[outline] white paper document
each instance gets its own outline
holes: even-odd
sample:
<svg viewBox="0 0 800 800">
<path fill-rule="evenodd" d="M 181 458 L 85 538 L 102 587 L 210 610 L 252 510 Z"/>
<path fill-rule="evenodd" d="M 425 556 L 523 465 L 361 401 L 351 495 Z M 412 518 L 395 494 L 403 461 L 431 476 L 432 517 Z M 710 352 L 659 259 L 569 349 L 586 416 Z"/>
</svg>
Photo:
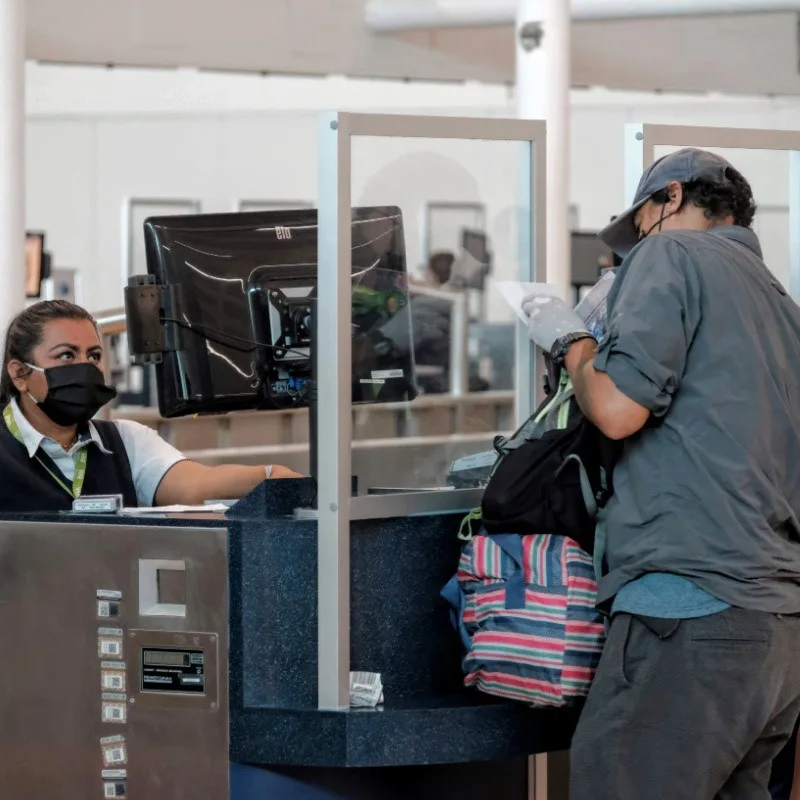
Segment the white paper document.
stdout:
<svg viewBox="0 0 800 800">
<path fill-rule="evenodd" d="M 121 509 L 120 513 L 124 515 L 134 515 L 163 514 L 207 512 L 226 512 L 229 507 L 221 502 L 216 504 L 194 505 L 175 505 L 155 507 L 146 507 L 142 508 L 128 507 Z"/>
<path fill-rule="evenodd" d="M 552 284 L 511 281 L 498 281 L 495 285 L 503 298 L 514 311 L 522 322 L 527 324 L 528 318 L 522 308 L 523 300 L 531 294 L 547 294 L 557 296 L 561 294 L 557 286 Z"/>
<path fill-rule="evenodd" d="M 350 708 L 374 708 L 384 703 L 384 695 L 381 674 L 365 672 L 350 672 Z"/>
<path fill-rule="evenodd" d="M 615 273 L 609 270 L 602 275 L 594 286 L 575 307 L 576 312 L 586 324 L 589 331 L 598 340 L 602 339 L 606 331 L 606 317 L 607 297 L 615 278 Z M 532 294 L 561 296 L 559 290 L 555 285 L 544 283 L 527 283 L 512 281 L 499 281 L 496 285 L 502 296 L 524 324 L 528 325 L 528 318 L 522 309 L 523 299 Z"/>
</svg>

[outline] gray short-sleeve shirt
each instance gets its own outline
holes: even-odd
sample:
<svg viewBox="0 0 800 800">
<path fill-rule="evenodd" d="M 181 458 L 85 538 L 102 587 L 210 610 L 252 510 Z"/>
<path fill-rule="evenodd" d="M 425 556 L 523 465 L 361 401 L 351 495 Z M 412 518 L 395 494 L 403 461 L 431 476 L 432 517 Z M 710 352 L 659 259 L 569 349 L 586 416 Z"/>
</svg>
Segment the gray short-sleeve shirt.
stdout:
<svg viewBox="0 0 800 800">
<path fill-rule="evenodd" d="M 602 515 L 608 571 L 600 583 L 599 602 L 611 600 L 622 586 L 647 573 L 660 572 L 685 576 L 714 596 L 732 605 L 777 613 L 800 613 L 800 309 L 764 265 L 756 234 L 741 227 L 723 227 L 706 232 L 676 231 L 650 236 L 637 246 L 622 266 L 609 297 L 609 333 L 599 346 L 595 367 L 607 373 L 622 392 L 651 411 L 650 423 L 628 440 L 614 474 L 614 495 Z"/>
</svg>

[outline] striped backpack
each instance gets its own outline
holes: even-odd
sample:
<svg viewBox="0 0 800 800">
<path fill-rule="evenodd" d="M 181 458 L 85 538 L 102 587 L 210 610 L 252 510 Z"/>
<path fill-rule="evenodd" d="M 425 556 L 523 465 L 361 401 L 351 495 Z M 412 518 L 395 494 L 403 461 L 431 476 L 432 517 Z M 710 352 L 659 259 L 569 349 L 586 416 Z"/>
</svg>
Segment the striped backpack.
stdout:
<svg viewBox="0 0 800 800">
<path fill-rule="evenodd" d="M 536 706 L 561 707 L 571 705 L 587 695 L 600 657 L 605 637 L 604 623 L 595 608 L 597 587 L 592 558 L 569 538 L 551 535 L 486 534 L 482 531 L 470 539 L 462 552 L 458 572 L 441 593 L 453 607 L 453 620 L 460 634 L 466 653 L 463 662 L 466 685 L 490 694 Z"/>
</svg>

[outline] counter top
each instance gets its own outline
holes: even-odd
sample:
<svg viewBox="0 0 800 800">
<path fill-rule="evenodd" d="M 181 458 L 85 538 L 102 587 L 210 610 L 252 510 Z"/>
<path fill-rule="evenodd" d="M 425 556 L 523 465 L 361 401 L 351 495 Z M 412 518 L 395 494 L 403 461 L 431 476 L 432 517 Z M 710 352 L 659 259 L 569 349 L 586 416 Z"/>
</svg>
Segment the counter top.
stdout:
<svg viewBox="0 0 800 800">
<path fill-rule="evenodd" d="M 87 525 L 94 524 L 111 525 L 141 525 L 161 527 L 223 527 L 227 525 L 227 519 L 223 514 L 213 513 L 196 513 L 161 515 L 146 514 L 138 515 L 98 514 L 78 514 L 70 512 L 59 513 L 55 512 L 46 513 L 40 512 L 13 512 L 11 513 L 0 513 L 0 521 L 40 522 Z"/>
<path fill-rule="evenodd" d="M 326 711 L 290 709 L 249 709 L 238 711 L 232 719 L 230 735 L 231 759 L 243 763 L 277 766 L 346 767 L 402 766 L 420 764 L 440 764 L 491 761 L 569 749 L 580 709 L 555 710 L 531 709 L 521 704 L 493 700 L 476 692 L 465 692 L 445 698 L 409 700 L 374 710 Z"/>
</svg>

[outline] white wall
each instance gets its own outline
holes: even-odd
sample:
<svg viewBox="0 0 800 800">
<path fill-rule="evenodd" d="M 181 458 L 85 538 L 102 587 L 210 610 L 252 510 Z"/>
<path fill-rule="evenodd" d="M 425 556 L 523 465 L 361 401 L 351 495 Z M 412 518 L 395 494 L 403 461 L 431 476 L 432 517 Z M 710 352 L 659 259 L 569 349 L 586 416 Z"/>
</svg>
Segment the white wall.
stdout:
<svg viewBox="0 0 800 800">
<path fill-rule="evenodd" d="M 152 113 L 300 110 L 332 109 L 473 108 L 508 105 L 512 97 L 512 89 L 503 85 L 488 85 L 470 81 L 457 83 L 364 79 L 356 79 L 333 75 L 324 78 L 208 72 L 188 68 L 171 70 L 108 68 L 86 66 L 48 65 L 28 61 L 26 75 L 26 100 L 28 115 L 77 114 L 96 114 L 103 115 Z"/>
<path fill-rule="evenodd" d="M 513 115 L 512 99 L 503 87 L 471 85 L 416 85 L 373 81 L 322 80 L 211 75 L 189 71 L 157 72 L 30 66 L 28 75 L 27 174 L 27 221 L 30 228 L 45 229 L 57 266 L 80 267 L 83 278 L 83 303 L 94 310 L 119 305 L 123 283 L 121 210 L 126 196 L 199 199 L 204 212 L 231 210 L 237 199 L 316 199 L 316 110 L 332 107 L 421 113 Z M 410 264 L 420 261 L 421 209 L 427 200 L 485 202 L 500 275 L 509 270 L 513 255 L 517 154 L 514 144 L 412 141 L 359 141 L 354 152 L 353 195 L 356 203 L 397 203 L 405 213 Z M 574 92 L 572 195 L 583 230 L 597 229 L 623 207 L 623 126 L 627 122 L 800 129 L 800 101 L 749 98 L 650 96 L 592 90 Z M 752 182 L 760 204 L 785 206 L 788 194 L 788 161 L 784 154 L 737 153 L 730 156 Z M 765 217 L 765 250 L 777 274 L 784 279 L 788 268 L 786 214 L 779 210 Z M 495 299 L 492 305 L 498 315 L 502 307 Z"/>
</svg>

